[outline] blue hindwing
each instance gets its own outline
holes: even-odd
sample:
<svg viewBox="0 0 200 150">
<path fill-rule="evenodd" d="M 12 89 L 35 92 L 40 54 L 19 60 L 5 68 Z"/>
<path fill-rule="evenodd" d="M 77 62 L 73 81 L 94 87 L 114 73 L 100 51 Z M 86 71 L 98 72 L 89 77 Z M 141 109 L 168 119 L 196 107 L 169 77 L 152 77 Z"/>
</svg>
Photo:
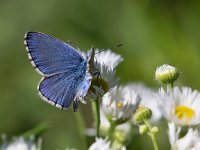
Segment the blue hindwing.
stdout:
<svg viewBox="0 0 200 150">
<path fill-rule="evenodd" d="M 41 95 L 42 99 L 55 106 L 61 109 L 65 108 L 65 109 L 69 108 L 72 102 L 76 96 L 79 91 L 78 87 L 79 87 L 81 83 L 85 81 L 86 71 L 86 61 L 84 61 L 80 66 L 75 69 L 69 70 L 69 72 L 57 74 L 49 77 L 44 77 L 40 83 L 38 87 L 39 93 Z"/>
</svg>

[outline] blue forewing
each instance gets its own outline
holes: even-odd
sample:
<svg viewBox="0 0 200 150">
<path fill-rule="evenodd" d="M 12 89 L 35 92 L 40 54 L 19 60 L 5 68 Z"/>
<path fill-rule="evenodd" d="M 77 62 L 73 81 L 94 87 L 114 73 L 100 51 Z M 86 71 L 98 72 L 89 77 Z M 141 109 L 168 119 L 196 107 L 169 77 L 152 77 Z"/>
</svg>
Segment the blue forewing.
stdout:
<svg viewBox="0 0 200 150">
<path fill-rule="evenodd" d="M 93 64 L 94 56 L 94 47 L 89 51 L 86 58 L 83 57 L 80 52 L 75 49 L 69 45 L 49 35 L 37 32 L 29 32 L 25 34 L 25 39 L 24 43 L 28 52 L 28 56 L 31 62 L 31 63 L 38 73 L 39 73 L 44 77 L 41 81 L 38 86 L 39 95 L 43 98 L 42 99 L 55 106 L 61 109 L 68 109 L 73 101 L 74 111 L 76 111 L 78 107 L 79 101 L 83 99 L 86 95 L 91 83 L 91 69 Z"/>
</svg>

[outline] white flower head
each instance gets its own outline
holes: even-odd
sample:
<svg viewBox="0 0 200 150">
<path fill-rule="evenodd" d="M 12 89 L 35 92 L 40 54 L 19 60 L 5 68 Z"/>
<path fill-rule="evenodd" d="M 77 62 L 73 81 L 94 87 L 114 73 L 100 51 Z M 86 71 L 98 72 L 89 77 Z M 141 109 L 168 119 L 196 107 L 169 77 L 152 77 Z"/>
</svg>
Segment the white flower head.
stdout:
<svg viewBox="0 0 200 150">
<path fill-rule="evenodd" d="M 200 102 L 200 94 L 197 90 L 193 90 L 189 87 L 184 87 L 180 88 L 176 87 L 171 91 L 165 92 L 161 89 L 158 95 L 159 95 L 161 101 L 160 102 L 160 106 L 164 116 L 168 121 L 173 122 L 176 124 L 184 126 L 195 125 L 199 124 L 200 122 L 200 108 L 199 110 Z"/>
<path fill-rule="evenodd" d="M 30 139 L 26 140 L 24 138 L 20 137 L 16 138 L 18 137 L 14 138 L 12 143 L 8 144 L 4 144 L 3 149 L 8 150 L 39 150 L 40 148 L 36 146 L 35 142 L 34 144 L 34 139 L 32 136 Z"/>
<path fill-rule="evenodd" d="M 130 86 L 117 86 L 114 88 L 109 92 L 103 96 L 102 103 L 102 108 L 105 114 L 109 121 L 116 121 L 120 120 L 124 121 L 130 119 L 137 108 L 140 102 L 140 98 L 139 97 L 130 87 Z"/>
<path fill-rule="evenodd" d="M 92 144 L 89 148 L 89 150 L 119 150 L 119 149 L 120 148 L 116 147 L 115 146 L 113 143 L 111 148 L 110 145 L 111 147 L 111 141 L 106 140 L 108 139 L 97 138 L 96 139 L 95 143 Z M 120 150 L 125 150 L 126 150 L 125 146 L 121 146 Z"/>
<path fill-rule="evenodd" d="M 101 121 L 100 128 L 102 131 L 108 132 L 108 131 L 110 127 L 110 123 L 106 117 L 103 110 L 102 109 L 101 107 L 100 112 L 100 117 Z M 115 131 L 120 132 L 126 136 L 130 133 L 131 127 L 130 123 L 129 122 L 125 122 L 127 123 L 124 123 L 120 125 L 117 126 L 115 130 Z"/>
<path fill-rule="evenodd" d="M 115 69 L 120 62 L 124 60 L 123 59 L 120 55 L 116 54 L 110 50 L 108 50 L 100 52 L 97 49 L 97 53 L 95 56 L 94 70 L 94 74 L 96 74 L 96 78 L 94 77 L 92 81 L 92 87 L 88 95 L 94 99 L 95 99 L 98 97 L 102 97 L 103 95 L 114 87 L 116 86 L 119 81 L 119 78 L 116 78 L 115 75 L 116 72 Z"/>
<path fill-rule="evenodd" d="M 147 108 L 151 109 L 152 113 L 152 115 L 150 119 L 150 120 L 153 124 L 154 121 L 154 123 L 160 121 L 162 117 L 162 113 L 159 106 L 159 102 L 158 102 L 159 100 L 157 96 L 153 90 L 149 88 L 148 88 L 142 84 L 140 83 L 131 83 L 133 84 L 129 84 L 129 85 L 133 91 L 139 95 L 141 99 L 141 101 L 139 105 L 139 108 Z"/>
<path fill-rule="evenodd" d="M 68 148 L 68 147 L 64 150 L 78 150 L 74 148 Z"/>
<path fill-rule="evenodd" d="M 96 138 L 95 143 L 92 144 L 89 148 L 89 150 L 111 150 L 110 146 L 111 142 L 106 139 L 98 138 Z"/>
<path fill-rule="evenodd" d="M 96 57 L 99 64 L 107 66 L 111 69 L 112 69 L 116 68 L 119 63 L 123 61 L 123 58 L 119 55 L 115 53 L 108 49 L 108 50 L 103 51 L 96 49 L 98 50 L 94 50 L 97 52 Z"/>
<path fill-rule="evenodd" d="M 176 67 L 171 66 L 167 64 L 165 64 L 163 65 L 159 67 L 158 66 L 155 72 L 155 79 L 161 82 L 162 83 L 166 84 L 171 83 L 173 83 L 178 77 L 180 73 Z"/>
<path fill-rule="evenodd" d="M 191 127 L 188 131 L 184 136 L 180 138 L 181 127 L 175 127 L 177 126 L 173 123 L 168 123 L 168 129 L 169 127 L 168 134 L 168 135 L 171 147 L 174 150 L 199 150 L 200 148 L 200 132 L 199 134 L 198 130 L 193 130 Z"/>
</svg>

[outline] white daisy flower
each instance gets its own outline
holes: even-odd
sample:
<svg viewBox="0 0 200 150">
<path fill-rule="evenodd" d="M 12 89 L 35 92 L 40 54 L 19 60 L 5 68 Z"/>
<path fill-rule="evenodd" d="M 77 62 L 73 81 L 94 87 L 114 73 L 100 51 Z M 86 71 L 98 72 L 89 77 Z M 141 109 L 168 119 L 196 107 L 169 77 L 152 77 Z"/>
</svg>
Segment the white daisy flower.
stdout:
<svg viewBox="0 0 200 150">
<path fill-rule="evenodd" d="M 2 146 L 1 148 L 5 150 L 38 150 L 40 149 L 38 145 L 38 148 L 34 142 L 34 138 L 30 138 L 29 140 L 25 140 L 24 138 L 20 137 L 17 138 L 14 138 L 13 142 L 9 144 L 4 144 L 3 148 Z"/>
<path fill-rule="evenodd" d="M 164 117 L 166 117 L 168 121 L 173 122 L 176 124 L 184 126 L 195 125 L 199 124 L 200 122 L 200 108 L 199 110 L 200 102 L 200 94 L 197 90 L 193 90 L 189 87 L 184 87 L 180 88 L 176 87 L 170 91 L 166 92 L 162 89 L 159 91 L 160 103 L 161 110 L 163 111 Z"/>
<path fill-rule="evenodd" d="M 200 148 L 200 134 L 197 130 L 193 130 L 191 127 L 186 134 L 182 137 L 180 138 L 181 127 L 175 127 L 177 126 L 173 123 L 168 123 L 169 130 L 168 131 L 168 135 L 170 143 L 172 150 L 199 150 Z"/>
<path fill-rule="evenodd" d="M 120 55 L 116 54 L 110 50 L 108 50 L 100 52 L 97 49 L 97 53 L 95 56 L 94 70 L 94 74 L 96 74 L 93 79 L 92 82 L 92 86 L 90 89 L 89 96 L 96 100 L 97 97 L 101 97 L 107 92 L 111 89 L 116 86 L 119 81 L 119 78 L 116 78 L 115 75 L 115 69 L 116 67 L 123 59 Z"/>
<path fill-rule="evenodd" d="M 111 141 L 106 140 L 108 139 L 97 138 L 96 139 L 95 143 L 92 144 L 89 148 L 89 150 L 126 150 L 126 149 L 123 145 L 120 149 L 113 147 L 114 145 L 111 147 L 110 148 L 111 142 Z"/>
<path fill-rule="evenodd" d="M 137 108 L 139 104 L 141 99 L 139 97 L 130 87 L 131 86 L 124 86 L 117 87 L 117 86 L 114 88 L 109 92 L 103 96 L 102 101 L 102 109 L 110 122 L 113 121 L 117 121 L 121 120 L 122 122 L 127 120 L 130 119 Z"/>
<path fill-rule="evenodd" d="M 156 123 L 154 122 L 158 122 L 162 117 L 162 113 L 160 109 L 158 101 L 159 101 L 159 100 L 155 93 L 152 89 L 145 87 L 143 84 L 139 83 L 132 83 L 134 84 L 129 84 L 129 85 L 132 89 L 133 90 L 140 96 L 141 100 L 140 105 L 139 103 L 139 108 L 147 108 L 151 109 L 152 113 L 152 115 L 150 121 Z"/>
</svg>

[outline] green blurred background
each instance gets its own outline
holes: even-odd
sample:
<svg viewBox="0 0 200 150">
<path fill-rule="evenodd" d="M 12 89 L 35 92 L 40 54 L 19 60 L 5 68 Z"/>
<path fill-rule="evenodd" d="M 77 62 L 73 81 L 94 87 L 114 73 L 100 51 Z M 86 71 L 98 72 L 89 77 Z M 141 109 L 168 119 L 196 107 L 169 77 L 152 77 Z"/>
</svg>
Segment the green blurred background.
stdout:
<svg viewBox="0 0 200 150">
<path fill-rule="evenodd" d="M 99 48 L 105 48 L 110 47 L 119 43 L 123 43 L 122 47 L 115 48 L 114 51 L 120 54 L 125 58 L 123 63 L 118 66 L 117 74 L 121 79 L 121 83 L 126 83 L 130 81 L 142 81 L 151 87 L 158 88 L 159 86 L 154 80 L 154 72 L 156 67 L 165 63 L 177 66 L 182 73 L 180 78 L 177 84 L 191 86 L 196 89 L 200 89 L 200 70 L 200 1 L 194 0 L 187 1 L 187 0 L 103 0 L 68 0 L 64 1 L 52 0 L 35 1 L 25 0 L 19 0 L 15 1 L 9 0 L 0 0 L 0 103 L 0 134 L 4 133 L 10 137 L 13 135 L 18 135 L 44 122 L 49 122 L 51 127 L 42 135 L 43 139 L 43 149 L 53 150 L 57 148 L 62 150 L 67 147 L 72 147 L 80 149 L 85 149 L 85 137 L 80 126 L 91 126 L 92 118 L 89 107 L 91 105 L 80 105 L 79 113 L 75 113 L 71 110 L 67 111 L 61 111 L 44 102 L 38 97 L 36 88 L 41 76 L 34 70 L 29 61 L 23 43 L 23 37 L 26 31 L 38 31 L 50 34 L 59 38 L 65 41 L 73 41 L 81 50 L 88 50 L 93 45 Z M 151 141 L 147 136 L 136 138 L 133 147 L 143 150 L 152 149 Z M 165 130 L 160 133 L 159 144 L 162 150 L 169 149 Z M 81 119 L 81 113 L 84 117 L 84 124 Z"/>
</svg>

